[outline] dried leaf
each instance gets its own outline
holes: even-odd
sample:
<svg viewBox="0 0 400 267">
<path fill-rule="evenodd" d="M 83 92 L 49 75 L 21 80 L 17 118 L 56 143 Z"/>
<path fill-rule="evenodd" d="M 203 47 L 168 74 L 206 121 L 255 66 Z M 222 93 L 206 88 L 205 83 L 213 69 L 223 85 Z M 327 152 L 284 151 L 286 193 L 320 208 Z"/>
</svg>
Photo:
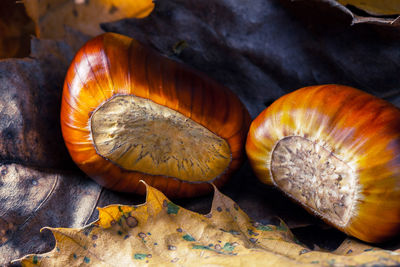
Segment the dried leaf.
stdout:
<svg viewBox="0 0 400 267">
<path fill-rule="evenodd" d="M 177 265 L 204 266 L 213 264 L 220 266 L 286 266 L 318 264 L 324 266 L 332 265 L 381 264 L 391 265 L 400 264 L 400 251 L 387 251 L 369 246 L 365 246 L 355 241 L 346 242 L 343 247 L 332 253 L 311 250 L 299 243 L 283 222 L 278 226 L 255 223 L 239 208 L 237 204 L 216 189 L 210 214 L 203 215 L 186 210 L 170 201 L 159 190 L 147 185 L 147 196 L 145 204 L 134 206 L 113 205 L 100 209 L 99 220 L 83 228 L 78 229 L 50 228 L 56 239 L 56 246 L 51 252 L 40 255 L 29 255 L 22 259 L 23 266 L 76 266 L 86 263 L 96 266 L 137 266 L 141 265 L 152 266 L 170 266 Z"/>
<path fill-rule="evenodd" d="M 400 2 L 396 0 L 382 0 L 378 1 L 374 0 L 336 0 L 343 5 L 351 5 L 363 10 L 367 12 L 372 15 L 399 15 L 400 13 Z"/>
<path fill-rule="evenodd" d="M 327 3 L 333 7 L 337 8 L 352 18 L 352 24 L 366 23 L 373 24 L 391 26 L 396 26 L 400 25 L 400 5 L 398 1 L 394 0 L 382 0 L 378 1 L 372 0 L 313 0 L 314 4 L 316 2 Z"/>
<path fill-rule="evenodd" d="M 60 41 L 41 40 L 34 38 L 32 42 L 32 52 L 30 58 L 4 60 L 0 62 L 0 162 L 13 162 L 25 165 L 46 168 L 57 168 L 68 169 L 75 166 L 72 162 L 65 147 L 62 137 L 59 119 L 62 88 L 65 73 L 76 50 L 67 43 Z M 82 43 L 88 38 L 83 38 L 78 35 L 74 35 L 75 42 Z"/>
<path fill-rule="evenodd" d="M 64 34 L 64 25 L 69 26 L 86 34 L 93 36 L 102 33 L 98 23 L 113 21 L 124 18 L 142 18 L 148 15 L 154 9 L 154 3 L 150 0 L 137 0 L 133 1 L 117 0 L 41 0 L 30 0 L 24 2 L 27 12 L 36 24 L 36 28 L 37 36 L 44 38 L 61 38 Z"/>
<path fill-rule="evenodd" d="M 47 233 L 40 234 L 39 229 L 46 225 L 72 227 L 78 227 L 86 224 L 91 215 L 99 197 L 101 187 L 86 177 L 75 167 L 64 146 L 59 125 L 59 111 L 63 80 L 67 68 L 77 48 L 87 37 L 71 33 L 72 37 L 67 38 L 74 41 L 69 44 L 65 42 L 33 39 L 31 57 L 22 59 L 9 59 L 0 61 L 0 214 L 0 266 L 6 265 L 13 259 L 25 254 L 34 252 L 39 253 L 52 248 L 52 236 Z"/>
</svg>

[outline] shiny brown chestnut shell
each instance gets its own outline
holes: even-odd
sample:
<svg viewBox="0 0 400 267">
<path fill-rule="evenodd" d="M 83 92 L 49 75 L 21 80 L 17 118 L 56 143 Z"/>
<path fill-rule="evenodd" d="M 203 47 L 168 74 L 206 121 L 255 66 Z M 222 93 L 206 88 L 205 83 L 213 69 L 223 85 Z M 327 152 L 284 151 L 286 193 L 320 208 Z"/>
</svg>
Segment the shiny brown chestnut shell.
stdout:
<svg viewBox="0 0 400 267">
<path fill-rule="evenodd" d="M 282 97 L 262 112 L 251 124 L 246 145 L 246 151 L 252 167 L 260 180 L 265 183 L 274 185 L 309 211 L 346 233 L 368 242 L 381 242 L 394 237 L 400 232 L 400 111 L 392 104 L 354 88 L 338 85 L 305 87 Z"/>
<path fill-rule="evenodd" d="M 170 197 L 189 197 L 206 193 L 212 189 L 210 182 L 218 186 L 223 185 L 234 170 L 238 168 L 243 158 L 244 144 L 250 121 L 249 113 L 242 103 L 230 90 L 192 69 L 158 54 L 153 50 L 128 37 L 112 33 L 106 33 L 87 42 L 78 52 L 70 66 L 65 81 L 62 99 L 61 116 L 62 133 L 67 147 L 73 160 L 87 174 L 102 185 L 113 190 L 145 194 L 145 186 L 138 181 L 143 180 L 150 185 L 157 187 Z"/>
</svg>

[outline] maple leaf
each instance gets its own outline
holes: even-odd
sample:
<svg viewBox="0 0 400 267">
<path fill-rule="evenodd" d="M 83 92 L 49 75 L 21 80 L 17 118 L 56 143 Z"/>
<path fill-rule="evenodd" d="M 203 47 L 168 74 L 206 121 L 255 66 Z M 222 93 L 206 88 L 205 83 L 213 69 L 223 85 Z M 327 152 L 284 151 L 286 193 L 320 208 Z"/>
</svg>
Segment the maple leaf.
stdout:
<svg viewBox="0 0 400 267">
<path fill-rule="evenodd" d="M 70 229 L 66 228 L 50 228 L 56 240 L 56 246 L 51 252 L 40 255 L 29 255 L 19 260 L 23 266 L 78 266 L 86 263 L 95 266 L 167 266 L 179 265 L 202 266 L 213 264 L 220 266 L 286 266 L 319 264 L 323 266 L 336 265 L 382 264 L 389 265 L 400 264 L 400 250 L 388 251 L 365 245 L 353 240 L 347 240 L 335 252 L 312 251 L 300 243 L 282 221 L 277 225 L 265 225 L 252 221 L 238 206 L 235 202 L 215 189 L 211 212 L 204 215 L 187 210 L 173 203 L 157 189 L 147 185 L 147 196 L 145 204 L 134 206 L 112 205 L 99 209 L 99 219 L 83 228 Z"/>
</svg>

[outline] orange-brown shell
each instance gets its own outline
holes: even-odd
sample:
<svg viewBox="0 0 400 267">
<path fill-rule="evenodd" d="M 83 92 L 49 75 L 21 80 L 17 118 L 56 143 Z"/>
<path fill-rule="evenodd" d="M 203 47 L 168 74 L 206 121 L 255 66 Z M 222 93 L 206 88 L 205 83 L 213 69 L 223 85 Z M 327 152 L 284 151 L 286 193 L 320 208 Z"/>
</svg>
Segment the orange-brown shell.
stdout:
<svg viewBox="0 0 400 267">
<path fill-rule="evenodd" d="M 359 188 L 358 197 L 353 215 L 346 226 L 338 228 L 348 234 L 369 242 L 379 242 L 392 238 L 400 232 L 400 111 L 391 104 L 359 90 L 350 87 L 337 85 L 323 85 L 303 88 L 282 97 L 261 113 L 252 123 L 249 132 L 246 145 L 246 151 L 252 167 L 260 180 L 268 184 L 273 184 L 270 163 L 271 153 L 276 143 L 284 137 L 293 136 L 300 136 L 316 142 L 323 143 L 323 146 L 355 168 Z M 308 211 L 313 212 L 306 207 Z"/>
<path fill-rule="evenodd" d="M 106 33 L 87 42 L 78 52 L 70 66 L 66 76 L 62 98 L 61 117 L 62 132 L 67 147 L 73 160 L 82 170 L 101 185 L 114 190 L 144 194 L 146 188 L 138 181 L 143 180 L 147 183 L 161 190 L 171 197 L 188 197 L 203 194 L 211 190 L 211 186 L 206 183 L 192 183 L 160 175 L 151 175 L 135 171 L 128 171 L 121 168 L 97 154 L 90 136 L 89 121 L 92 113 L 103 103 L 116 95 L 132 95 L 147 99 L 176 111 L 206 128 L 226 141 L 230 147 L 232 159 L 226 171 L 213 181 L 216 186 L 220 186 L 224 184 L 233 171 L 239 167 L 243 157 L 245 139 L 250 122 L 250 117 L 248 111 L 236 96 L 228 89 L 218 84 L 211 79 L 181 64 L 160 55 L 130 38 L 112 33 Z"/>
</svg>

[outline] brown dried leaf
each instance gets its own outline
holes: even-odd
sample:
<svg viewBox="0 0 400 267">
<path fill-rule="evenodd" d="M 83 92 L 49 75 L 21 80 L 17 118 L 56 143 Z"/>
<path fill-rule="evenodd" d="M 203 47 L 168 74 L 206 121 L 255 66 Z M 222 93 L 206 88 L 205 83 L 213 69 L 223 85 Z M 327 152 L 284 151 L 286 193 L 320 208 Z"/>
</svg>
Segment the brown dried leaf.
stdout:
<svg viewBox="0 0 400 267">
<path fill-rule="evenodd" d="M 102 22 L 109 22 L 124 18 L 142 18 L 148 15 L 154 9 L 154 3 L 150 0 L 137 0 L 133 1 L 119 0 L 40 0 L 30 0 L 24 2 L 27 12 L 36 24 L 36 28 L 37 36 L 44 38 L 61 38 L 64 34 L 64 26 L 66 25 L 80 31 L 85 34 L 93 36 L 103 32 L 98 25 Z"/>
<path fill-rule="evenodd" d="M 77 48 L 87 38 L 77 34 L 73 34 L 73 43 L 69 44 L 65 42 L 32 39 L 32 52 L 30 58 L 18 59 L 9 59 L 0 61 L 0 214 L 0 265 L 5 265 L 15 258 L 27 253 L 44 251 L 50 248 L 52 244 L 52 237 L 47 233 L 39 233 L 39 229 L 46 225 L 72 227 L 78 227 L 84 225 L 90 217 L 99 197 L 101 187 L 84 176 L 74 165 L 69 157 L 64 145 L 59 124 L 59 111 L 63 80 L 67 68 Z"/>
</svg>

